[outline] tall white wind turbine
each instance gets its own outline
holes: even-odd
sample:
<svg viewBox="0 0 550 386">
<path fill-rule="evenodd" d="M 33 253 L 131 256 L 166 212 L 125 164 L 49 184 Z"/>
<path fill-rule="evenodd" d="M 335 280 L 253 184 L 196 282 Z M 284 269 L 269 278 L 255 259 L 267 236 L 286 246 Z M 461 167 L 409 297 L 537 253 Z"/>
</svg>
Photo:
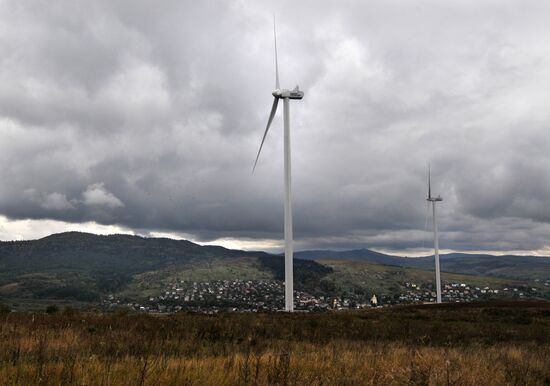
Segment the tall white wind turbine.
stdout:
<svg viewBox="0 0 550 386">
<path fill-rule="evenodd" d="M 265 140 L 271 124 L 276 112 L 279 100 L 283 99 L 284 117 L 284 183 L 285 187 L 284 208 L 284 226 L 285 248 L 285 310 L 291 313 L 294 309 L 293 292 L 293 237 L 292 214 L 291 179 L 291 159 L 290 136 L 289 100 L 299 100 L 303 98 L 304 94 L 297 85 L 294 90 L 281 89 L 279 82 L 279 77 L 277 51 L 276 31 L 274 22 L 275 61 L 276 79 L 275 89 L 272 93 L 274 100 L 267 124 L 254 165 L 253 172 L 256 166 Z"/>
<path fill-rule="evenodd" d="M 436 203 L 444 200 L 439 195 L 436 197 L 432 197 L 431 192 L 431 171 L 429 166 L 428 169 L 428 194 L 427 201 L 432 204 L 433 220 L 434 244 L 435 270 L 436 279 L 436 283 L 437 303 L 442 303 L 441 292 L 440 264 L 439 255 L 438 230 L 436 216 Z"/>
</svg>

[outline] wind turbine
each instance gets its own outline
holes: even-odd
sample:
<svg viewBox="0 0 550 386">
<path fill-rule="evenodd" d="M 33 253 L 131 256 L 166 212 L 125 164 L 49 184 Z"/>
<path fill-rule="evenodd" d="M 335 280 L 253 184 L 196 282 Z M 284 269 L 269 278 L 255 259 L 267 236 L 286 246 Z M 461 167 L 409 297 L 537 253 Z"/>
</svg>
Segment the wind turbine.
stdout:
<svg viewBox="0 0 550 386">
<path fill-rule="evenodd" d="M 272 93 L 274 99 L 268 121 L 254 165 L 253 172 L 256 166 L 267 134 L 273 119 L 276 113 L 279 100 L 283 99 L 284 131 L 284 184 L 285 188 L 284 205 L 284 227 L 285 249 L 285 310 L 291 313 L 294 309 L 293 292 L 293 235 L 292 212 L 291 179 L 291 162 L 290 131 L 289 100 L 299 100 L 303 98 L 304 94 L 297 85 L 294 90 L 281 89 L 279 79 L 276 32 L 275 21 L 274 22 L 275 64 L 275 89 Z"/>
<path fill-rule="evenodd" d="M 436 218 L 436 203 L 444 200 L 439 195 L 436 197 L 432 197 L 431 192 L 431 171 L 429 166 L 428 169 L 428 194 L 427 201 L 432 204 L 433 218 L 434 244 L 435 270 L 436 279 L 436 283 L 437 303 L 442 303 L 441 294 L 441 289 L 440 268 L 439 253 L 438 230 Z"/>
</svg>

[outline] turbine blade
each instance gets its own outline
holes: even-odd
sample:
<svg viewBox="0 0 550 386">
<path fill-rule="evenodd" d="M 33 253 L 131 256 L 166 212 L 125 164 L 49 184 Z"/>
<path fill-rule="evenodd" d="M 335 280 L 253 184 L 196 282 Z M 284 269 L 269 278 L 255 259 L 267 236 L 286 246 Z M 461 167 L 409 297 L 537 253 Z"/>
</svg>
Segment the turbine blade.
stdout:
<svg viewBox="0 0 550 386">
<path fill-rule="evenodd" d="M 252 172 L 254 172 L 256 166 L 263 146 L 266 136 L 269 130 L 271 124 L 276 113 L 277 108 L 278 104 L 278 98 L 274 98 L 274 100 L 269 118 L 267 124 L 261 143 L 255 162 L 253 168 Z"/>
<path fill-rule="evenodd" d="M 274 16 L 274 37 L 275 55 L 275 59 L 276 79 L 276 90 L 280 90 L 279 75 L 278 63 L 277 46 L 276 27 L 275 18 L 275 14 Z"/>
</svg>

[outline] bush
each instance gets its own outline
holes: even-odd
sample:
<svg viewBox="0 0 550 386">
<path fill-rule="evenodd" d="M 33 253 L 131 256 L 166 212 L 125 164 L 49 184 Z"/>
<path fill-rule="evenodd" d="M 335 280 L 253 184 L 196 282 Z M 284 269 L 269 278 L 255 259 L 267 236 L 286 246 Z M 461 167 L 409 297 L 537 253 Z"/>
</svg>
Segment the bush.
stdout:
<svg viewBox="0 0 550 386">
<path fill-rule="evenodd" d="M 59 310 L 58 306 L 56 305 L 50 305 L 46 308 L 45 312 L 48 314 L 54 314 L 58 312 Z"/>
<path fill-rule="evenodd" d="M 11 312 L 11 308 L 7 305 L 3 304 L 0 304 L 0 314 L 7 314 Z"/>
</svg>

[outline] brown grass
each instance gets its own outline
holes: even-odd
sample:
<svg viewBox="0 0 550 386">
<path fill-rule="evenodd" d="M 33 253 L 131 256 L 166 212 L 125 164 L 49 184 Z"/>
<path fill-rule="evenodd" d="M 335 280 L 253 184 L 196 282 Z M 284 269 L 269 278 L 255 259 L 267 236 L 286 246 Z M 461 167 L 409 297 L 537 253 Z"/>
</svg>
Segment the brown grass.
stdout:
<svg viewBox="0 0 550 386">
<path fill-rule="evenodd" d="M 518 306 L 513 303 L 453 307 L 405 307 L 369 312 L 313 315 L 261 314 L 230 314 L 214 316 L 187 314 L 169 316 L 78 314 L 72 315 L 12 314 L 0 316 L 0 385 L 447 385 L 550 385 L 550 307 L 545 303 Z"/>
</svg>

